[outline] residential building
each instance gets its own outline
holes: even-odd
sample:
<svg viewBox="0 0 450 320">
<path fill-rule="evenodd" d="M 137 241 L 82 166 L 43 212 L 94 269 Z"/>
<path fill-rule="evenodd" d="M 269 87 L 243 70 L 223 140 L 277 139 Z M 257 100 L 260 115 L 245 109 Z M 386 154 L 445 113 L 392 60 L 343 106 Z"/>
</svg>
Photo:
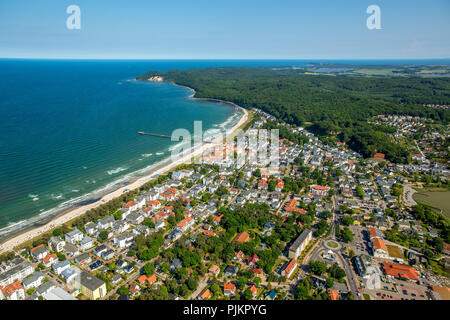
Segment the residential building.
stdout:
<svg viewBox="0 0 450 320">
<path fill-rule="evenodd" d="M 224 284 L 224 295 L 230 296 L 235 294 L 236 287 L 232 282 L 228 282 Z"/>
<path fill-rule="evenodd" d="M 312 238 L 312 230 L 308 229 L 305 229 L 293 243 L 289 249 L 289 258 L 292 258 L 297 259 L 301 252 L 305 249 L 309 242 Z"/>
<path fill-rule="evenodd" d="M 281 275 L 286 277 L 288 280 L 290 277 L 294 272 L 297 267 L 297 263 L 295 258 L 292 258 L 286 265 L 283 270 L 282 269 Z"/>
<path fill-rule="evenodd" d="M 83 234 L 78 228 L 75 228 L 74 230 L 70 232 L 65 235 L 65 241 L 72 244 L 76 244 L 76 243 L 81 241 L 82 240 L 84 235 Z"/>
<path fill-rule="evenodd" d="M 54 237 L 51 237 L 48 243 L 48 247 L 53 251 L 60 252 L 62 251 L 65 244 L 65 242 L 61 237 L 57 237 L 53 236 Z"/>
<path fill-rule="evenodd" d="M 106 286 L 105 282 L 83 270 L 81 273 L 80 278 L 81 292 L 86 296 L 92 300 L 95 300 L 101 298 L 105 296 L 107 292 L 106 290 Z"/>
</svg>

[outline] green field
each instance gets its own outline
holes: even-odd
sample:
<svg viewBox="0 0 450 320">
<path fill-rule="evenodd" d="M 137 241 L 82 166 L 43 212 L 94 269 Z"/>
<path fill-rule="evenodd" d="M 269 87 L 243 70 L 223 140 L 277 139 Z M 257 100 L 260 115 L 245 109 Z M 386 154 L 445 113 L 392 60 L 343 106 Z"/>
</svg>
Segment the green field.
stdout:
<svg viewBox="0 0 450 320">
<path fill-rule="evenodd" d="M 354 73 L 367 75 L 368 76 L 388 76 L 399 75 L 397 74 L 396 74 L 392 71 L 401 71 L 401 69 L 391 69 L 385 68 L 387 69 L 361 69 L 353 71 Z"/>
<path fill-rule="evenodd" d="M 423 204 L 429 205 L 435 208 L 442 209 L 443 213 L 446 217 L 450 217 L 450 191 L 444 191 L 440 192 L 419 192 L 415 193 L 413 197 L 415 201 L 425 203 Z"/>
</svg>

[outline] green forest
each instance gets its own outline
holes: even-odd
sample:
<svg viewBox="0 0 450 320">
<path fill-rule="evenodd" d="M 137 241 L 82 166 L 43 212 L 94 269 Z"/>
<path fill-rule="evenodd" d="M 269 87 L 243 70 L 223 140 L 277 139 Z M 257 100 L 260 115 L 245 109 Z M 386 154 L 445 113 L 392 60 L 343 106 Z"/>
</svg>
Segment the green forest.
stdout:
<svg viewBox="0 0 450 320">
<path fill-rule="evenodd" d="M 190 87 L 196 90 L 196 98 L 210 98 L 231 101 L 245 108 L 259 108 L 290 124 L 307 127 L 307 129 L 321 137 L 332 137 L 346 143 L 352 149 L 370 158 L 376 151 L 385 153 L 387 159 L 396 162 L 407 162 L 408 150 L 403 146 L 393 143 L 383 130 L 367 123 L 370 117 L 380 114 L 402 114 L 430 118 L 439 123 L 448 123 L 450 118 L 449 111 L 445 110 L 423 107 L 424 103 L 450 104 L 450 78 L 392 77 L 364 77 L 313 75 L 302 74 L 304 70 L 240 67 L 181 70 L 175 70 L 164 72 L 149 72 L 136 78 L 140 80 L 146 80 L 151 76 L 160 75 L 167 81 Z"/>
</svg>

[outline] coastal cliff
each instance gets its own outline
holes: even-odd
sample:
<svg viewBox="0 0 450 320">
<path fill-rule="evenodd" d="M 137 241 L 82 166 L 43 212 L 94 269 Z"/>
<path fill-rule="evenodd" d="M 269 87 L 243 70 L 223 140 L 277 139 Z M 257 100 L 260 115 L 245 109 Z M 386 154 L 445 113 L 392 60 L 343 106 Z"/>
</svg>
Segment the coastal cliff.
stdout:
<svg viewBox="0 0 450 320">
<path fill-rule="evenodd" d="M 149 78 L 148 77 L 147 81 L 154 82 L 163 82 L 164 80 L 164 78 L 160 76 L 153 76 Z"/>
</svg>

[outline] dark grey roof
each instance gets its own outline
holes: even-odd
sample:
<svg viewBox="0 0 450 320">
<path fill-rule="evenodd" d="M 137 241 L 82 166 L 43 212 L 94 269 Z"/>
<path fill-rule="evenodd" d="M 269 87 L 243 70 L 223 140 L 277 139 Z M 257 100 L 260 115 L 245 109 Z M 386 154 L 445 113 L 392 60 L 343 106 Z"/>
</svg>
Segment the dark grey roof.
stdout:
<svg viewBox="0 0 450 320">
<path fill-rule="evenodd" d="M 36 289 L 36 293 L 39 295 L 41 295 L 47 292 L 52 288 L 56 286 L 55 285 L 53 282 L 50 281 L 48 281 L 42 284 Z"/>
<path fill-rule="evenodd" d="M 309 229 L 305 229 L 294 242 L 291 246 L 290 249 L 293 250 L 297 250 L 298 246 L 299 248 L 300 246 L 312 231 Z"/>
<path fill-rule="evenodd" d="M 94 291 L 103 285 L 104 283 L 103 281 L 96 277 L 83 270 L 81 273 L 80 281 L 82 286 L 86 287 L 87 288 L 92 291 Z"/>
</svg>

